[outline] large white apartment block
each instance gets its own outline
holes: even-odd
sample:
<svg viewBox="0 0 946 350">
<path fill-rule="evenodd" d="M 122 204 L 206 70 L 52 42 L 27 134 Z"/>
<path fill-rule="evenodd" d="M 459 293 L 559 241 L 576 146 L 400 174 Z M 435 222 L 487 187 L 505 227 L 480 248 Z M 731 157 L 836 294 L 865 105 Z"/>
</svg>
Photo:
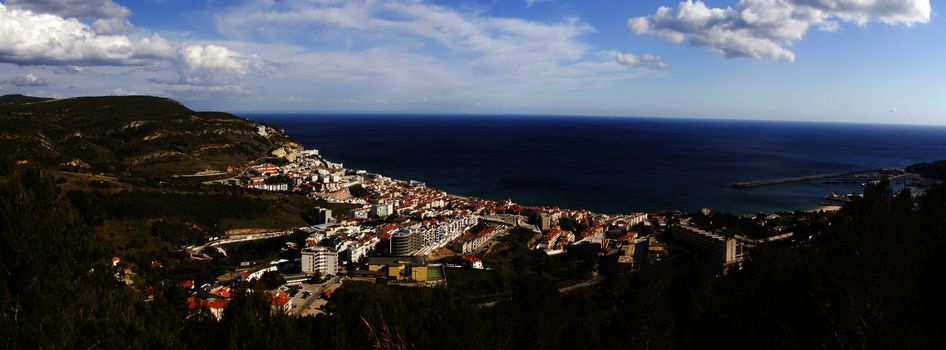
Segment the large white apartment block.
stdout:
<svg viewBox="0 0 946 350">
<path fill-rule="evenodd" d="M 744 252 L 745 248 L 743 244 L 732 237 L 728 237 L 715 233 L 706 231 L 692 226 L 687 222 L 683 222 L 671 228 L 672 237 L 677 240 L 693 249 L 700 251 L 717 259 L 725 266 L 741 263 L 744 258 Z"/>
<path fill-rule="evenodd" d="M 313 247 L 309 247 L 302 250 L 302 269 L 304 273 L 311 274 L 317 272 L 323 276 L 332 275 L 336 275 L 338 271 L 338 253 L 333 249 L 326 247 L 317 246 Z"/>
</svg>

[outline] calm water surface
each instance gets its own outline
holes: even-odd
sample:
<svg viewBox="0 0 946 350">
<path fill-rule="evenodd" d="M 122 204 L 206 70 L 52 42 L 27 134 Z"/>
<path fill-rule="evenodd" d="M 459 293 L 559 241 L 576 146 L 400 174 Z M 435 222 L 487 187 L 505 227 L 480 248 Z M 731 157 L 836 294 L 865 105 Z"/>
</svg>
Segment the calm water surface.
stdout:
<svg viewBox="0 0 946 350">
<path fill-rule="evenodd" d="M 362 169 L 401 179 L 415 179 L 451 193 L 495 199 L 510 198 L 518 203 L 555 205 L 570 208 L 584 208 L 607 213 L 669 209 L 693 210 L 704 207 L 739 212 L 817 208 L 822 196 L 829 192 L 859 190 L 857 185 L 813 183 L 782 185 L 739 190 L 730 187 L 735 182 L 885 167 L 902 167 L 916 162 L 946 159 L 946 128 L 936 127 L 745 121 L 581 117 L 499 116 L 440 116 L 325 114 L 252 114 L 245 117 L 286 128 L 287 133 L 309 148 L 318 148 L 327 159 L 344 163 L 347 168 Z"/>
</svg>

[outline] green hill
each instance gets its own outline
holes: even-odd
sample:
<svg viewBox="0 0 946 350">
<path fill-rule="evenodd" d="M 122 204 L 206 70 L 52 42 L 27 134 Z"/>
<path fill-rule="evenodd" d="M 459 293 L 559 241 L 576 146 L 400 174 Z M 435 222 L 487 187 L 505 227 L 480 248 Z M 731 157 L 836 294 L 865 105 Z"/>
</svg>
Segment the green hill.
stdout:
<svg viewBox="0 0 946 350">
<path fill-rule="evenodd" d="M 908 173 L 917 174 L 929 180 L 936 181 L 946 181 L 946 160 L 940 160 L 929 163 L 921 163 L 910 165 L 905 169 Z"/>
<path fill-rule="evenodd" d="M 203 171 L 235 171 L 250 163 L 274 156 L 274 152 L 285 158 L 294 158 L 302 148 L 281 130 L 225 113 L 213 112 L 196 112 L 171 99 L 147 96 L 113 96 L 54 99 L 31 97 L 20 95 L 0 96 L 0 153 L 12 155 L 19 160 L 35 161 L 45 165 L 76 167 L 93 171 L 151 177 L 191 174 Z"/>
</svg>

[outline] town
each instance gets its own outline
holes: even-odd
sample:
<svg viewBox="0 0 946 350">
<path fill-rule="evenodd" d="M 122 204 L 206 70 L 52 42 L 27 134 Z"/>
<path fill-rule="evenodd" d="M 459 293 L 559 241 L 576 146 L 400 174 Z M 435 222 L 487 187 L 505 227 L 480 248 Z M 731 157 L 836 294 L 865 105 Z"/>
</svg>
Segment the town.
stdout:
<svg viewBox="0 0 946 350">
<path fill-rule="evenodd" d="M 219 319 L 222 315 L 236 287 L 264 279 L 277 281 L 264 294 L 270 297 L 273 309 L 297 316 L 317 315 L 324 312 L 333 292 L 349 281 L 416 287 L 440 287 L 449 284 L 451 273 L 466 269 L 491 270 L 482 258 L 498 246 L 498 239 L 513 233 L 525 236 L 529 247 L 537 254 L 553 256 L 579 250 L 596 255 L 595 275 L 600 270 L 630 271 L 642 264 L 659 263 L 676 255 L 693 252 L 718 262 L 721 271 L 738 268 L 752 249 L 762 244 L 793 237 L 792 226 L 810 218 L 787 214 L 768 213 L 738 217 L 713 217 L 710 208 L 691 215 L 677 211 L 652 213 L 602 214 L 581 210 L 519 205 L 510 200 L 499 201 L 452 195 L 413 180 L 399 180 L 360 170 L 352 170 L 323 158 L 317 150 L 306 150 L 294 161 L 279 165 L 267 163 L 251 166 L 235 178 L 212 181 L 206 184 L 237 186 L 259 191 L 300 192 L 327 205 L 312 209 L 312 225 L 291 230 L 216 237 L 205 244 L 183 248 L 191 260 L 209 260 L 215 255 L 227 255 L 228 246 L 247 242 L 278 239 L 284 240 L 275 259 L 240 262 L 240 267 L 207 281 L 182 280 L 173 282 L 190 294 L 187 307 L 196 313 L 206 312 Z M 115 276 L 128 282 L 134 271 L 121 263 L 120 257 L 115 257 L 112 264 L 121 271 Z M 565 292 L 599 283 L 599 277 L 559 289 Z M 349 208 L 343 212 L 333 211 L 329 206 Z M 145 293 L 152 295 L 155 288 L 147 287 Z M 160 267 L 161 262 L 155 261 L 152 267 Z"/>
</svg>

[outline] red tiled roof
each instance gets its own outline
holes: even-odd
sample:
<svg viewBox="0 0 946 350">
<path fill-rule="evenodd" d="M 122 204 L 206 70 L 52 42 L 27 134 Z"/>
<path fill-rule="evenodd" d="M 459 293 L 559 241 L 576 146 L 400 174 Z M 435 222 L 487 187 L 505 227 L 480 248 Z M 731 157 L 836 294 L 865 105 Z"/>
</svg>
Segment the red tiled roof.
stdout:
<svg viewBox="0 0 946 350">
<path fill-rule="evenodd" d="M 216 309 L 221 309 L 225 308 L 229 301 L 228 300 L 218 299 L 209 299 L 211 300 L 207 300 L 206 306 L 207 308 Z"/>
<path fill-rule="evenodd" d="M 289 294 L 282 293 L 278 293 L 273 297 L 272 304 L 278 306 L 283 306 L 287 304 L 291 299 L 292 298 L 287 295 Z"/>
<path fill-rule="evenodd" d="M 476 233 L 475 237 L 479 238 L 487 235 L 490 234 L 495 231 L 495 228 L 491 227 L 488 227 Z"/>
<path fill-rule="evenodd" d="M 211 292 L 211 294 L 217 295 L 221 297 L 228 298 L 230 298 L 232 289 L 227 287 L 221 287 L 223 286 L 215 288 Z"/>
</svg>

